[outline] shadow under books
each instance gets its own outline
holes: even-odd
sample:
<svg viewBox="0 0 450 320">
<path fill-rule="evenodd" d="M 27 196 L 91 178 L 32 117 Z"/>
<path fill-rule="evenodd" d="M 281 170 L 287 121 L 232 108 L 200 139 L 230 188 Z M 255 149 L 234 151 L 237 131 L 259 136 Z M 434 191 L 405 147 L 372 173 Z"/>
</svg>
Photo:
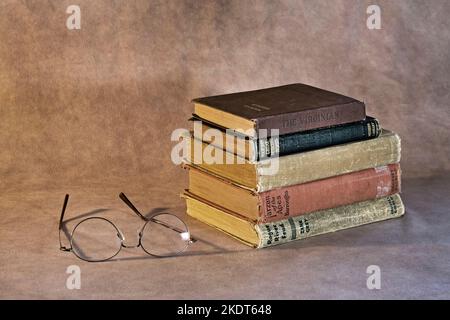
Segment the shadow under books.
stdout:
<svg viewBox="0 0 450 320">
<path fill-rule="evenodd" d="M 375 246 L 380 246 L 398 244 L 402 244 L 402 236 L 398 231 L 402 229 L 401 224 L 409 218 L 406 214 L 405 216 L 397 220 L 390 220 L 379 223 L 362 226 L 333 233 L 326 234 L 284 244 L 257 250 L 241 245 L 235 249 L 229 249 L 221 246 L 208 239 L 201 237 L 196 233 L 192 236 L 198 241 L 189 250 L 179 255 L 164 257 L 156 257 L 143 253 L 136 256 L 126 248 L 121 252 L 121 255 L 102 263 L 112 262 L 125 261 L 164 259 L 179 259 L 184 257 L 220 255 L 225 254 L 234 254 L 243 252 L 256 251 L 262 253 L 274 252 L 274 250 L 292 250 L 299 249 L 299 254 L 301 254 L 301 249 L 307 249 L 331 247 L 349 248 L 354 247 Z M 97 216 L 110 210 L 109 208 L 101 208 L 92 210 L 67 219 L 67 222 L 78 220 L 92 216 Z M 168 208 L 156 208 L 145 214 L 146 217 L 168 210 Z M 229 237 L 218 230 L 208 230 L 217 233 L 217 237 Z M 70 238 L 70 233 L 67 227 L 63 226 L 63 231 L 67 238 Z M 201 246 L 201 250 L 195 248 Z M 205 225 L 204 228 L 211 228 Z M 127 256 L 127 254 L 132 254 L 132 256 Z M 394 237 L 388 235 L 395 235 Z"/>
</svg>

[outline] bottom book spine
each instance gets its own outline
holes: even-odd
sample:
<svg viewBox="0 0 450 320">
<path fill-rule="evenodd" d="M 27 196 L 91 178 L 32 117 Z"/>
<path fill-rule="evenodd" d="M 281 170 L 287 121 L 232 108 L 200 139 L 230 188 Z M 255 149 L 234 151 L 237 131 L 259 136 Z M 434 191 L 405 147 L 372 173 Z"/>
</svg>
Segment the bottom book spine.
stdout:
<svg viewBox="0 0 450 320">
<path fill-rule="evenodd" d="M 256 230 L 260 239 L 259 248 L 267 247 L 322 234 L 350 228 L 374 222 L 381 221 L 402 216 L 406 210 L 399 195 L 396 194 L 391 196 L 381 198 L 326 210 L 317 211 L 313 213 L 287 219 L 276 222 L 256 225 Z"/>
</svg>

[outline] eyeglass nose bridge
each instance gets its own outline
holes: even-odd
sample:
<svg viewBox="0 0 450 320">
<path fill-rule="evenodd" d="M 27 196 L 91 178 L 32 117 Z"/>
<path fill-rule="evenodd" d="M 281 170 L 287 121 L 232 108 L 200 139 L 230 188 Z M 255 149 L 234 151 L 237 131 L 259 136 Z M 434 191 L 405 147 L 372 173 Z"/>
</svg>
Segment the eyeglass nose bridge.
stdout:
<svg viewBox="0 0 450 320">
<path fill-rule="evenodd" d="M 141 240 L 142 236 L 142 232 L 139 232 L 138 242 L 137 245 L 129 245 L 125 244 L 125 238 L 119 231 L 118 236 L 121 241 L 121 247 L 129 249 L 138 248 L 142 246 Z"/>
</svg>

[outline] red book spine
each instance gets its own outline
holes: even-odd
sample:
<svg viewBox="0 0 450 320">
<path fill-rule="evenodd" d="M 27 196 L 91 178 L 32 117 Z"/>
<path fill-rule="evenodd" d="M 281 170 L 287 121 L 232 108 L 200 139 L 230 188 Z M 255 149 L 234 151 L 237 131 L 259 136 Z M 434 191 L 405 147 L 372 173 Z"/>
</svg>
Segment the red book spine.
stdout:
<svg viewBox="0 0 450 320">
<path fill-rule="evenodd" d="M 399 164 L 391 164 L 389 165 L 360 171 L 302 184 L 277 189 L 264 192 L 259 195 L 261 222 L 271 222 L 320 210 L 327 209 L 373 199 L 390 195 L 400 192 L 400 186 L 401 170 Z"/>
</svg>

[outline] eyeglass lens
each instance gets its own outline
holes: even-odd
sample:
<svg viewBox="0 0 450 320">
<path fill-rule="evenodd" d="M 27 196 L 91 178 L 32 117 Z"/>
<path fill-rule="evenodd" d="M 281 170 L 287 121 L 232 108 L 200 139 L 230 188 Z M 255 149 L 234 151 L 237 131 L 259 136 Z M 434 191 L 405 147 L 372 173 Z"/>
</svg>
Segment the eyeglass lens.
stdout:
<svg viewBox="0 0 450 320">
<path fill-rule="evenodd" d="M 189 243 L 190 237 L 186 224 L 175 215 L 162 213 L 155 216 L 145 224 L 142 234 L 141 243 L 144 250 L 148 253 L 157 256 L 171 256 L 176 255 L 184 251 L 187 247 Z"/>
<path fill-rule="evenodd" d="M 102 261 L 110 259 L 120 251 L 121 247 L 121 240 L 119 236 L 119 232 L 115 226 L 108 220 L 101 218 L 94 217 L 82 221 L 76 226 L 72 235 L 72 250 L 81 259 L 89 261 Z"/>
</svg>

